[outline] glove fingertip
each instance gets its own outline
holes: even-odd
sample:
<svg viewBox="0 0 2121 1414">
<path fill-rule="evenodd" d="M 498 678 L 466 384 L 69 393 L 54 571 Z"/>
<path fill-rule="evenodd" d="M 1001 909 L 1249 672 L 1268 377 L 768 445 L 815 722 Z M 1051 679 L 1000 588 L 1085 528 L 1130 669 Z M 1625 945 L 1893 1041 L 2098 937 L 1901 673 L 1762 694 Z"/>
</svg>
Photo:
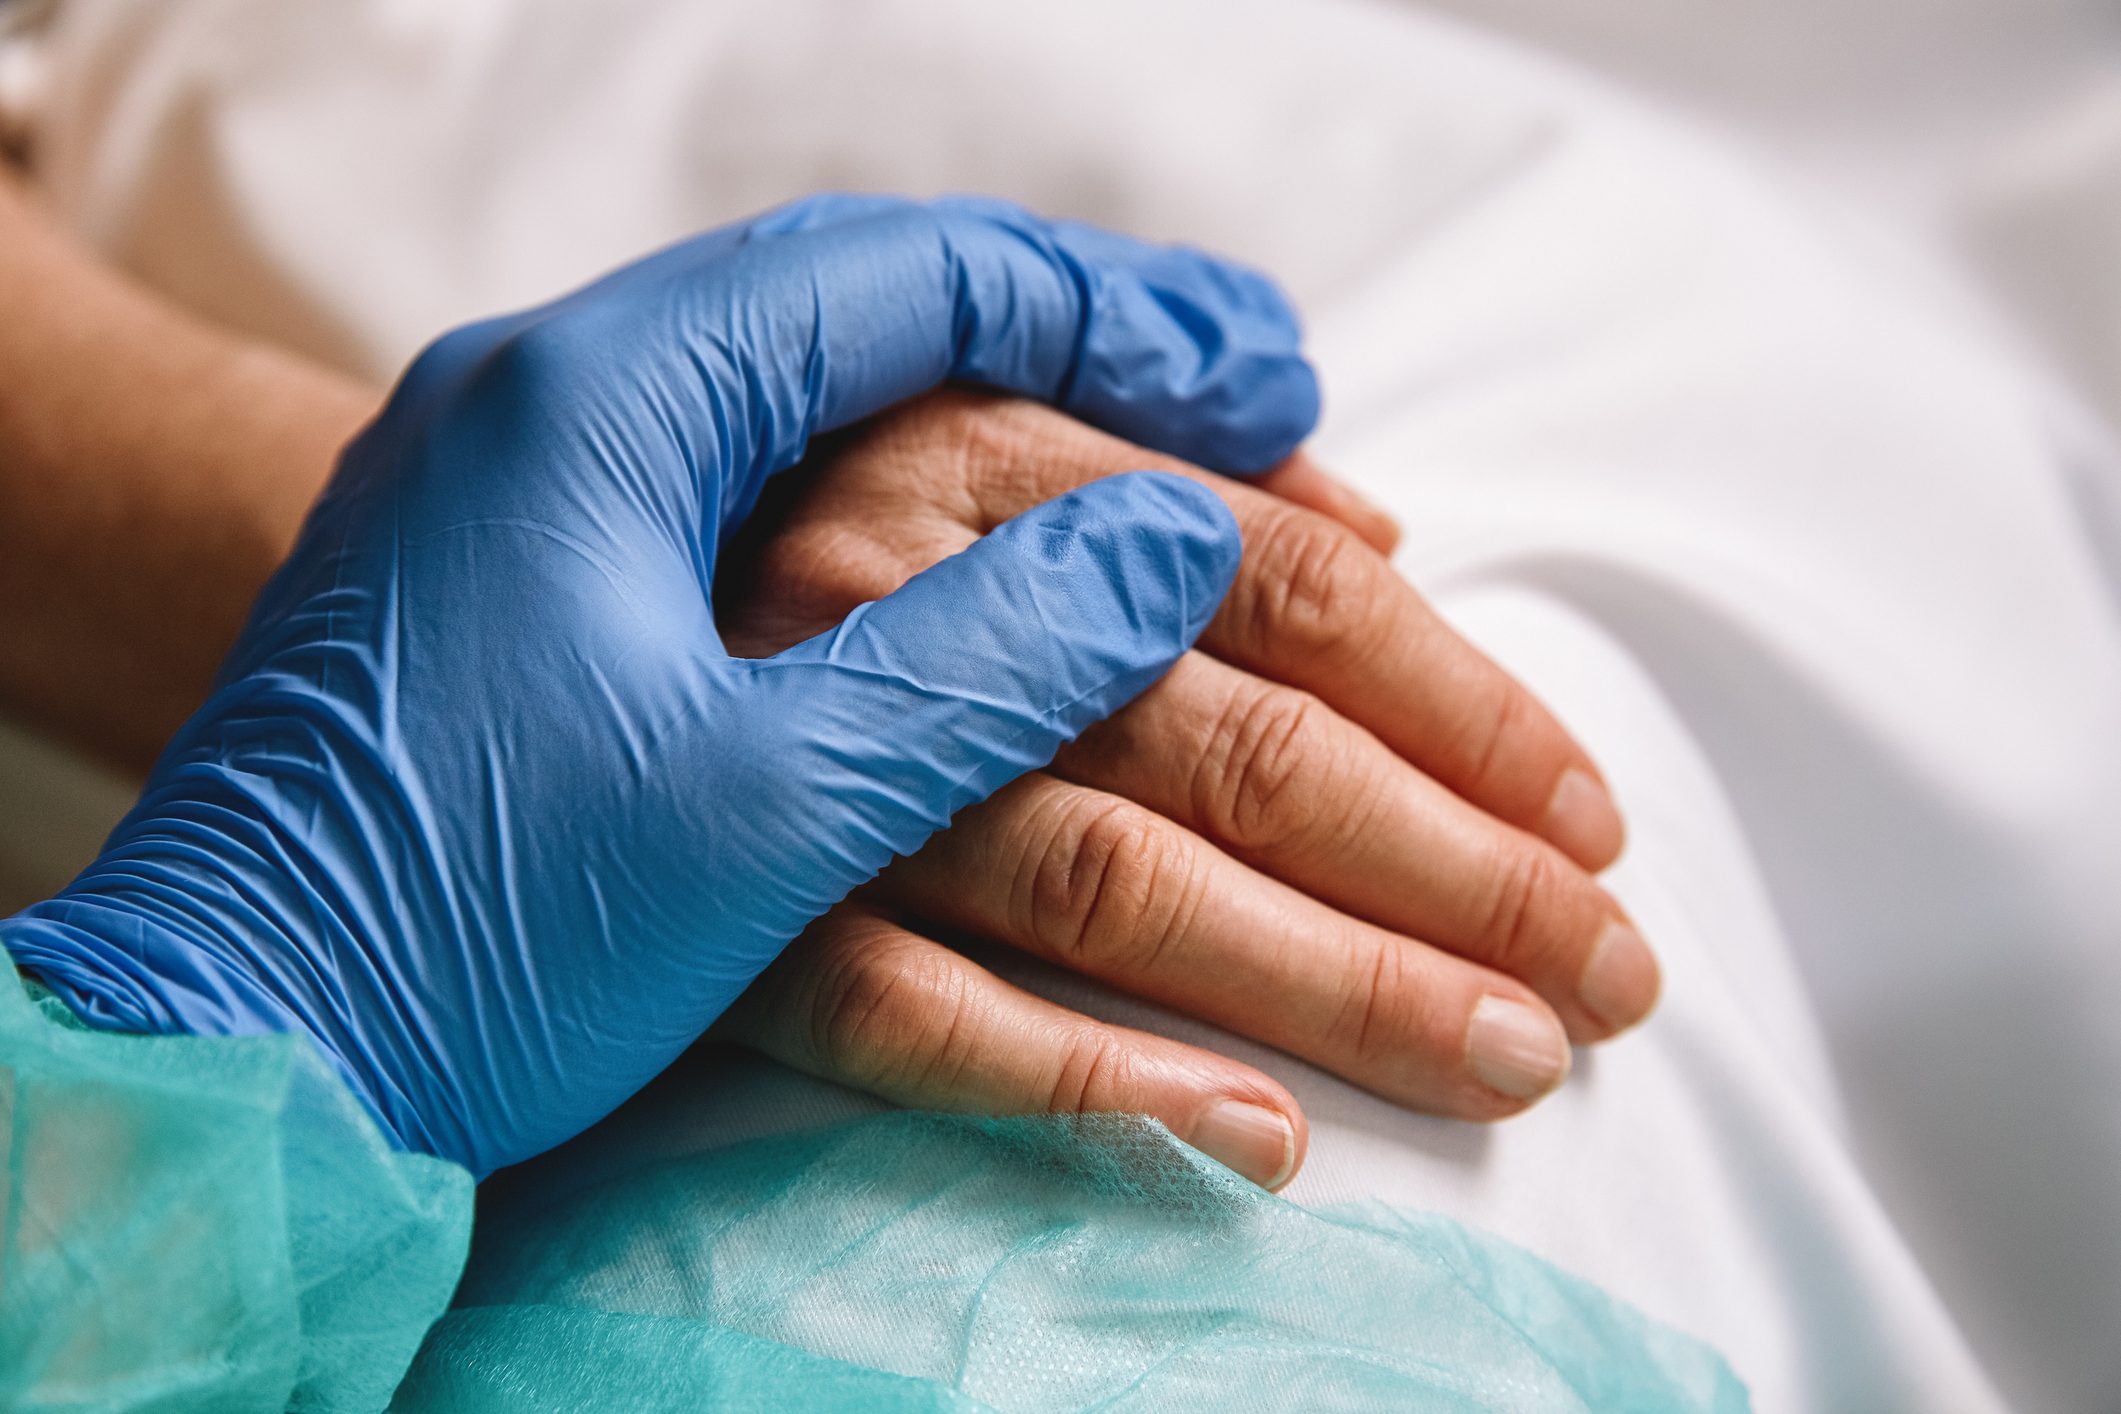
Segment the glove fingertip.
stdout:
<svg viewBox="0 0 2121 1414">
<path fill-rule="evenodd" d="M 1121 566 L 1120 583 L 1140 592 L 1159 580 L 1171 586 L 1170 610 L 1141 621 L 1183 635 L 1171 648 L 1172 656 L 1190 646 L 1207 625 L 1233 582 L 1242 552 L 1241 536 L 1233 513 L 1220 496 L 1199 481 L 1170 472 L 1143 470 L 1119 474 L 1088 484 L 1073 495 L 1130 531 L 1137 562 Z M 1154 563 L 1168 556 L 1168 573 Z"/>
<path fill-rule="evenodd" d="M 1320 384 L 1312 365 L 1299 355 L 1258 355 L 1256 368 L 1245 376 L 1229 378 L 1233 392 L 1226 416 L 1204 418 L 1198 431 L 1199 463 L 1233 475 L 1248 476 L 1264 473 L 1294 453 L 1316 428 L 1322 409 Z"/>
</svg>

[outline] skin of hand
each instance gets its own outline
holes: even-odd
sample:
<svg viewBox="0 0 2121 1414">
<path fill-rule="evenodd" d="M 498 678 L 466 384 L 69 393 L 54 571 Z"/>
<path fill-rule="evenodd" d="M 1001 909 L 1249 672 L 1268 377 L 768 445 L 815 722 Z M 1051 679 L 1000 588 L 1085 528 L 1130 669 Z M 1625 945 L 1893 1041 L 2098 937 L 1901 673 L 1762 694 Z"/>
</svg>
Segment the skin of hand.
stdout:
<svg viewBox="0 0 2121 1414">
<path fill-rule="evenodd" d="M 0 604 L 7 606 L 8 632 L 0 635 L 0 707 L 55 736 L 141 775 L 206 693 L 260 589 L 283 558 L 342 449 L 382 406 L 384 392 L 289 352 L 197 318 L 103 262 L 53 226 L 10 165 L 0 163 L 0 405 Z M 1277 471 L 1276 492 L 1350 521 L 1389 549 L 1391 522 L 1313 467 Z"/>
<path fill-rule="evenodd" d="M 720 604 L 732 648 L 758 654 L 803 638 L 1024 507 L 1136 464 L 1198 477 L 1229 503 L 1246 545 L 1236 583 L 1195 649 L 1141 698 L 1063 750 L 1051 767 L 1007 787 L 811 928 L 724 1017 L 716 1032 L 810 1072 L 914 1106 L 992 1111 L 1142 1111 L 1265 1187 L 1285 1183 L 1302 1161 L 1304 1120 L 1289 1092 L 1255 1069 L 1192 1046 L 1092 1020 L 1023 992 L 929 935 L 960 931 L 1006 944 L 1280 1047 L 1396 1101 L 1444 1115 L 1489 1121 L 1519 1112 L 1566 1077 L 1570 1042 L 1598 1042 L 1640 1021 L 1655 1004 L 1659 971 L 1623 911 L 1590 877 L 1620 853 L 1623 825 L 1590 759 L 1524 689 L 1446 627 L 1380 555 L 1393 531 L 1300 455 L 1252 485 L 1211 477 L 1024 402 L 950 390 L 878 420 L 821 454 L 740 541 Z"/>
<path fill-rule="evenodd" d="M 10 605 L 11 632 L 0 636 L 0 698 L 14 711 L 122 763 L 143 768 L 204 692 L 257 590 L 286 550 L 341 447 L 375 412 L 380 394 L 288 354 L 203 323 L 127 280 L 52 230 L 2 167 L 0 174 L 0 388 L 0 599 Z M 969 1109 L 1139 1109 L 1153 1112 L 1257 1178 L 1275 1177 L 1291 1123 L 1300 1157 L 1303 1119 L 1285 1092 L 1250 1069 L 1156 1038 L 1098 1026 L 1025 996 L 898 925 L 878 902 L 837 913 L 798 946 L 821 959 L 800 997 L 787 987 L 799 969 L 778 968 L 731 1019 L 767 1051 L 911 1103 Z M 1253 484 L 1342 520 L 1383 550 L 1395 535 L 1390 522 L 1300 457 Z M 1603 826 L 1595 800 L 1576 811 L 1589 821 L 1573 852 L 1595 859 Z M 973 1035 L 994 1038 L 1000 1063 L 968 1055 Z M 1230 1110 L 1218 1143 L 1213 1112 L 1222 1098 L 1254 1106 Z M 973 445 L 986 445 L 991 417 L 981 416 Z M 865 1013 L 863 996 L 884 996 L 890 1005 Z M 103 395 L 115 380 L 128 390 L 118 401 Z M 826 595 L 834 618 L 848 597 Z"/>
<path fill-rule="evenodd" d="M 1198 483 L 1149 469 L 1053 497 L 771 659 L 730 656 L 717 630 L 712 593 L 722 550 L 773 476 L 801 462 L 811 439 L 955 380 L 1016 390 L 1236 473 L 1272 467 L 1310 431 L 1318 396 L 1291 314 L 1268 282 L 1234 266 L 981 201 L 821 197 L 671 247 L 544 307 L 452 331 L 429 347 L 353 445 L 254 610 L 209 699 L 178 734 L 100 856 L 61 894 L 0 922 L 0 944 L 92 1026 L 142 1033 L 306 1035 L 400 1144 L 485 1172 L 541 1151 L 598 1119 L 676 1057 L 802 928 L 891 861 L 1158 679 L 1205 625 L 1236 569 L 1239 533 L 1224 504 Z"/>
</svg>

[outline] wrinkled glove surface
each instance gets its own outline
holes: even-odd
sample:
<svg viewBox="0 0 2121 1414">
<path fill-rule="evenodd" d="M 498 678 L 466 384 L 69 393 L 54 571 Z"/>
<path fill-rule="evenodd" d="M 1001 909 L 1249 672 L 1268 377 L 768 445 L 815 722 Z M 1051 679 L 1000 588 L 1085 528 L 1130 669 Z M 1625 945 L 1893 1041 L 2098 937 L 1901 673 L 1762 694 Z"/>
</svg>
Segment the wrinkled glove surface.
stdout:
<svg viewBox="0 0 2121 1414">
<path fill-rule="evenodd" d="M 1226 590 L 1240 550 L 1227 510 L 1197 483 L 1156 473 L 1113 477 L 1025 514 L 819 637 L 768 660 L 732 658 L 717 637 L 711 597 L 718 547 L 810 439 L 953 379 L 1043 398 L 1122 436 L 1227 472 L 1262 470 L 1290 452 L 1316 419 L 1317 389 L 1282 298 L 1260 277 L 1196 254 L 1039 219 L 999 203 L 826 196 L 680 244 L 545 307 L 449 333 L 415 361 L 377 421 L 354 442 L 199 713 L 178 734 L 104 852 L 62 895 L 0 924 L 0 942 L 92 1026 L 152 1032 L 306 1032 L 401 1143 L 484 1172 L 551 1147 L 604 1115 L 689 1045 L 790 938 L 851 888 L 1149 685 L 1193 642 Z"/>
</svg>

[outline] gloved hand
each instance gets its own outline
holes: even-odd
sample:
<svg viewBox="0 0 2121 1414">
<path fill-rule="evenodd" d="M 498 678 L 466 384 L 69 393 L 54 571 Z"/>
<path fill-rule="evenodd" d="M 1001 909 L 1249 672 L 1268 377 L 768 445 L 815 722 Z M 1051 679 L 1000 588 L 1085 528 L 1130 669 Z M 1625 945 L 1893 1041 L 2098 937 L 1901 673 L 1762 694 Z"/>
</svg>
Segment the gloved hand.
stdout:
<svg viewBox="0 0 2121 1414">
<path fill-rule="evenodd" d="M 687 1047 L 797 932 L 851 888 L 1153 682 L 1199 634 L 1232 578 L 1240 546 L 1229 511 L 1203 487 L 1156 472 L 1105 479 L 1026 513 L 820 636 L 768 660 L 727 655 L 710 604 L 718 550 L 773 473 L 796 464 L 810 439 L 952 379 L 1040 397 L 1129 438 L 1226 471 L 1258 471 L 1288 454 L 1314 421 L 1317 393 L 1288 310 L 1264 280 L 1224 264 L 979 202 L 815 199 L 669 249 L 551 305 L 450 333 L 425 352 L 343 461 L 201 710 L 179 733 L 103 853 L 63 894 L 0 924 L 0 943 L 93 1025 L 150 1032 L 306 1032 L 401 1142 L 486 1172 L 562 1141 L 606 1113 Z"/>
</svg>

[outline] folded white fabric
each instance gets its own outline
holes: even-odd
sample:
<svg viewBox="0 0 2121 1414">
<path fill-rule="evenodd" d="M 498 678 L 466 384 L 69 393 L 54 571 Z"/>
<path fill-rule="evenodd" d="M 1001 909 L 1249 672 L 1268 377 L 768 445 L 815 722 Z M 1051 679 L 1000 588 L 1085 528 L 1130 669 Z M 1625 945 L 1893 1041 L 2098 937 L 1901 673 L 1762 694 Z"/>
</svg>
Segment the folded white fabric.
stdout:
<svg viewBox="0 0 2121 1414">
<path fill-rule="evenodd" d="M 650 245 L 816 187 L 988 191 L 1143 233 L 1213 245 L 1278 272 L 1311 312 L 1329 399 L 1324 451 L 1406 521 L 1402 567 L 1472 634 L 1542 691 L 1609 768 L 1634 830 L 1614 886 L 1668 962 L 1667 1005 L 1646 1029 L 1586 1059 L 1572 1085 L 1529 1118 L 1486 1132 L 1407 1115 L 1292 1061 L 1026 966 L 1032 985 L 1106 1015 L 1229 1046 L 1282 1074 L 1309 1107 L 1315 1142 L 1299 1200 L 1382 1197 L 1486 1225 L 1721 1347 L 1767 1409 L 1988 1408 L 1992 1377 L 2025 1404 L 2091 1407 L 2121 1399 L 2121 1361 L 2101 1326 L 2121 1301 L 2121 1032 L 2101 1009 L 2119 985 L 2121 669 L 2112 449 L 1928 264 L 1849 230 L 1589 81 L 1439 20 L 1377 4 L 1091 0 L 1037 17 L 965 0 L 700 7 L 669 0 L 282 7 L 265 0 L 71 0 L 59 13 L 38 175 L 67 221 L 117 259 L 195 308 L 383 379 L 436 328 L 541 297 Z M 861 1103 L 761 1063 L 737 1061 L 704 1086 L 664 1087 L 583 1143 L 682 1151 L 841 1114 Z"/>
</svg>

